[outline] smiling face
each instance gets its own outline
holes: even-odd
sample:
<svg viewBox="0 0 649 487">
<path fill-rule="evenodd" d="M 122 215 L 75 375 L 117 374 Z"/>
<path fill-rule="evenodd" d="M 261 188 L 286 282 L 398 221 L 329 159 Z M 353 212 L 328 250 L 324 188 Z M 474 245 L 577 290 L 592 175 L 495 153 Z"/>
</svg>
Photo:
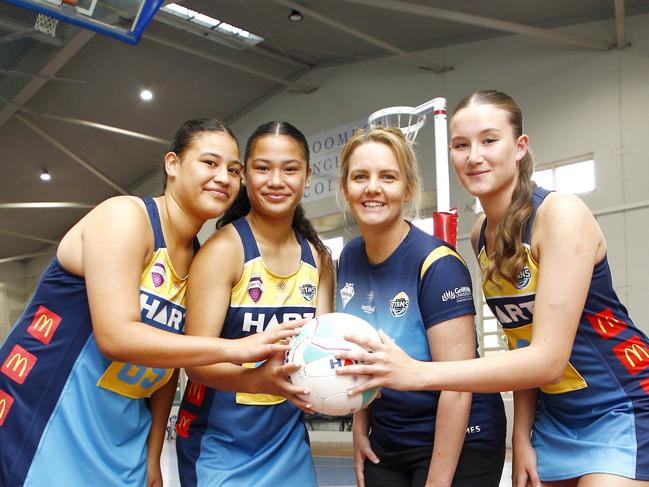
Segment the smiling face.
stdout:
<svg viewBox="0 0 649 487">
<path fill-rule="evenodd" d="M 210 131 L 196 133 L 185 149 L 179 154 L 168 152 L 165 157 L 165 165 L 169 179 L 169 188 L 177 195 L 177 199 L 183 206 L 188 208 L 200 219 L 214 218 L 224 213 L 233 202 L 240 188 L 241 173 L 243 168 L 239 160 L 239 149 L 235 140 L 225 132 Z"/>
<path fill-rule="evenodd" d="M 451 160 L 460 181 L 471 194 L 480 198 L 487 198 L 496 194 L 506 194 L 510 198 L 516 186 L 519 170 L 519 163 L 527 153 L 528 139 L 526 135 L 516 136 L 507 111 L 490 104 L 470 104 L 455 113 L 451 121 Z"/>
<path fill-rule="evenodd" d="M 404 203 L 409 199 L 409 193 L 404 176 L 394 152 L 387 144 L 371 141 L 357 146 L 349 157 L 347 177 L 343 187 L 345 197 L 353 215 L 360 227 L 375 227 L 379 226 L 383 229 L 401 223 L 403 216 Z"/>
<path fill-rule="evenodd" d="M 303 148 L 299 143 L 288 136 L 282 135 L 265 135 L 255 140 L 254 145 L 246 161 L 245 176 L 245 183 L 252 210 L 268 218 L 292 218 L 296 208 L 301 199 L 311 174 Z"/>
</svg>

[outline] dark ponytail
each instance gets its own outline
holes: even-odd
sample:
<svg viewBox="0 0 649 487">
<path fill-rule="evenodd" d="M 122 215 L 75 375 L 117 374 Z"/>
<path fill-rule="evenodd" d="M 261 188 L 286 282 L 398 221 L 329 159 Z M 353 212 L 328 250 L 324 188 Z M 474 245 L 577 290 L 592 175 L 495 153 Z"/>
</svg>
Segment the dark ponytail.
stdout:
<svg viewBox="0 0 649 487">
<path fill-rule="evenodd" d="M 289 137 L 300 146 L 308 168 L 310 154 L 308 142 L 302 132 L 290 123 L 282 121 L 272 121 L 260 125 L 247 140 L 243 161 L 246 166 L 257 141 L 264 136 L 278 135 Z M 331 262 L 331 255 L 329 250 L 322 241 L 311 223 L 306 217 L 302 206 L 299 203 L 295 210 L 292 222 L 292 228 L 315 247 L 322 261 L 326 265 Z M 242 186 L 234 203 L 217 222 L 216 227 L 218 229 L 246 215 L 250 212 L 251 207 L 246 188 Z"/>
</svg>

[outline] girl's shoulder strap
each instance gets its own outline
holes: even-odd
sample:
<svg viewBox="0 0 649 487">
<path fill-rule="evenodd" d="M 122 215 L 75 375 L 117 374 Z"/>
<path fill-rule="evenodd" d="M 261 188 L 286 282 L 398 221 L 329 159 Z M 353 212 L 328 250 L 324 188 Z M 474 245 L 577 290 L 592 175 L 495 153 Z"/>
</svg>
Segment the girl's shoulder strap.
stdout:
<svg viewBox="0 0 649 487">
<path fill-rule="evenodd" d="M 244 262 L 246 262 L 260 256 L 260 252 L 257 245 L 252 231 L 248 222 L 245 217 L 241 217 L 233 222 L 232 223 L 238 233 L 243 245 L 244 251 Z"/>
<path fill-rule="evenodd" d="M 312 251 L 311 247 L 309 244 L 307 239 L 302 236 L 299 232 L 295 232 L 297 238 L 300 243 L 301 247 L 301 260 L 306 263 L 314 267 L 317 267 L 315 258 Z"/>
<path fill-rule="evenodd" d="M 166 248 L 166 246 L 158 209 L 154 200 L 150 197 L 142 197 L 143 202 L 144 202 L 154 236 L 154 250 L 161 248 Z"/>
<path fill-rule="evenodd" d="M 482 223 L 480 230 L 478 244 L 477 253 L 479 254 L 482 249 L 486 247 L 485 235 L 487 223 L 487 218 L 485 217 Z"/>
<path fill-rule="evenodd" d="M 529 218 L 525 225 L 523 236 L 523 241 L 528 244 L 531 244 L 531 234 L 533 226 L 537 213 L 539 207 L 545 199 L 552 191 L 537 186 L 534 190 L 532 196 L 532 202 L 533 208 L 532 213 Z"/>
</svg>

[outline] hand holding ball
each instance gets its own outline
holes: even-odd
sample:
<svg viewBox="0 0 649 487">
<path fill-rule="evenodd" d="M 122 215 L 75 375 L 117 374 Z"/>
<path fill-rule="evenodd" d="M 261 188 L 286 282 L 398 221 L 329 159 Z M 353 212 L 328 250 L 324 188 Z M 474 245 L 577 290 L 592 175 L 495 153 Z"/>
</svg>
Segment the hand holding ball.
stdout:
<svg viewBox="0 0 649 487">
<path fill-rule="evenodd" d="M 344 334 L 364 336 L 380 342 L 380 337 L 374 327 L 361 318 L 345 313 L 329 313 L 314 318 L 302 326 L 301 332 L 290 341 L 290 349 L 286 355 L 286 362 L 292 362 L 301 366 L 298 371 L 290 375 L 289 379 L 293 385 L 310 390 L 310 394 L 300 398 L 311 403 L 314 411 L 333 416 L 350 414 L 370 404 L 376 397 L 378 390 L 372 389 L 349 397 L 347 391 L 366 382 L 371 377 L 359 375 L 336 375 L 336 368 L 351 364 L 351 362 L 335 358 L 334 354 L 342 350 L 361 349 L 358 345 L 343 339 Z"/>
</svg>

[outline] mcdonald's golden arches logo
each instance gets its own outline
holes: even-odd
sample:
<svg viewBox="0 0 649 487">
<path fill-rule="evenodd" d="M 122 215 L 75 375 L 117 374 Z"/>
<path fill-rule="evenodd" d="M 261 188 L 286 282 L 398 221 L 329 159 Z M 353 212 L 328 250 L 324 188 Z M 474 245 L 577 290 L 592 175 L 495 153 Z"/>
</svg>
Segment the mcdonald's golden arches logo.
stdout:
<svg viewBox="0 0 649 487">
<path fill-rule="evenodd" d="M 642 341 L 640 337 L 636 335 L 629 339 L 615 346 L 613 350 L 616 355 L 622 364 L 626 367 L 630 374 L 634 375 L 649 367 L 649 346 Z"/>
<path fill-rule="evenodd" d="M 197 416 L 183 409 L 179 411 L 176 427 L 176 431 L 178 436 L 185 438 L 189 436 L 189 429 L 193 421 Z"/>
<path fill-rule="evenodd" d="M 600 312 L 595 314 L 587 314 L 586 317 L 591 325 L 600 336 L 602 338 L 606 340 L 617 335 L 629 326 L 626 323 L 615 318 L 611 310 L 607 308 Z"/>
<path fill-rule="evenodd" d="M 187 387 L 187 395 L 186 397 L 188 402 L 195 405 L 199 407 L 202 405 L 204 399 L 205 393 L 205 385 L 195 383 L 190 381 Z"/>
<path fill-rule="evenodd" d="M 39 306 L 29 327 L 27 328 L 27 332 L 36 339 L 45 344 L 49 344 L 61 321 L 61 317 L 43 306 Z"/>
<path fill-rule="evenodd" d="M 19 345 L 16 344 L 10 353 L 0 369 L 0 371 L 21 385 L 26 379 L 37 360 L 37 358 Z"/>
<path fill-rule="evenodd" d="M 0 428 L 4 423 L 6 419 L 14 401 L 13 397 L 4 391 L 0 390 Z"/>
</svg>

